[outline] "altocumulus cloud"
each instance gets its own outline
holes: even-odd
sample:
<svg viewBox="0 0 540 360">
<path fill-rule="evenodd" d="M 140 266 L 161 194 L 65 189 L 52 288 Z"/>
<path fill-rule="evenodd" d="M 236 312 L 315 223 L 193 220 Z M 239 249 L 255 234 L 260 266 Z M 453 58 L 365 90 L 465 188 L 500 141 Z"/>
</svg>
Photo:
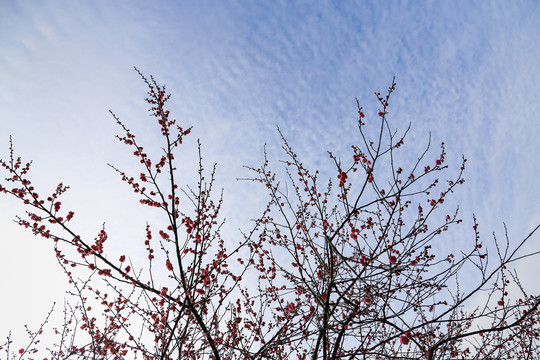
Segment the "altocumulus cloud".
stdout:
<svg viewBox="0 0 540 360">
<path fill-rule="evenodd" d="M 395 74 L 398 84 L 390 109 L 391 124 L 402 129 L 413 123 L 406 154 L 414 158 L 426 143 L 430 131 L 434 151 L 445 140 L 451 166 L 458 166 L 461 152 L 468 158 L 467 184 L 456 193 L 452 204 L 460 204 L 463 218 L 469 220 L 474 210 L 486 239 L 506 221 L 512 241 L 520 239 L 540 221 L 539 196 L 539 105 L 540 6 L 536 1 L 473 3 L 465 1 L 382 4 L 378 2 L 201 2 L 85 2 L 55 1 L 36 3 L 2 1 L 0 7 L 0 132 L 3 145 L 2 158 L 7 158 L 8 134 L 13 135 L 17 152 L 35 162 L 34 184 L 50 190 L 61 180 L 73 187 L 64 204 L 76 211 L 82 235 L 94 236 L 104 220 L 111 234 L 111 251 L 120 251 L 126 243 L 141 238 L 145 220 L 153 220 L 126 203 L 136 201 L 105 163 L 131 166 L 128 152 L 111 136 L 118 131 L 107 111 L 111 109 L 151 146 L 158 145 L 159 135 L 146 116 L 144 85 L 132 69 L 133 64 L 166 85 L 173 94 L 172 112 L 181 123 L 194 126 L 194 135 L 202 140 L 206 164 L 218 163 L 218 184 L 225 187 L 225 215 L 228 219 L 227 235 L 234 240 L 238 235 L 234 231 L 262 208 L 261 193 L 235 179 L 247 175 L 242 164 L 259 165 L 265 141 L 271 159 L 282 159 L 277 124 L 307 165 L 320 168 L 326 176 L 336 177 L 325 150 L 346 156 L 349 146 L 359 140 L 355 131 L 356 96 L 364 107 L 368 123 L 378 112 L 373 91 L 384 91 Z M 23 232 L 10 220 L 24 210 L 4 198 L 0 203 L 0 244 L 2 285 L 9 295 L 0 299 L 2 337 L 11 329 L 19 340 L 24 322 L 35 327 L 53 301 L 62 300 L 65 281 L 54 260 L 50 245 Z M 440 245 L 442 249 L 459 248 L 473 239 L 469 222 Z M 188 142 L 182 156 L 186 168 L 192 168 L 196 154 L 193 140 Z M 532 285 L 532 262 L 522 270 L 524 281 Z M 530 243 L 539 247 L 538 235 Z M 186 172 L 185 184 L 194 179 Z"/>
</svg>

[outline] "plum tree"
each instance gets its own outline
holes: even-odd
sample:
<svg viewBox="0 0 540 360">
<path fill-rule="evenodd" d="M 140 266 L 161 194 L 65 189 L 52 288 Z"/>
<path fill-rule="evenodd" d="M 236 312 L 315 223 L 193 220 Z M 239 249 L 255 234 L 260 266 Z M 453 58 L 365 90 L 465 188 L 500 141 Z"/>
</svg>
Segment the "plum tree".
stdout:
<svg viewBox="0 0 540 360">
<path fill-rule="evenodd" d="M 61 182 L 52 194 L 41 198 L 29 177 L 30 165 L 15 155 L 12 143 L 8 160 L 0 162 L 8 174 L 0 192 L 20 200 L 29 208 L 25 217 L 16 217 L 19 225 L 53 242 L 56 256 L 70 281 L 76 303 L 65 308 L 65 322 L 55 329 L 59 342 L 47 347 L 47 359 L 421 359 L 538 359 L 539 348 L 540 296 L 528 294 L 511 268 L 524 255 L 518 252 L 539 227 L 517 243 L 493 241 L 496 255 L 488 254 L 479 236 L 476 219 L 469 249 L 459 255 L 435 253 L 432 241 L 460 222 L 457 209 L 448 212 L 445 201 L 462 182 L 466 159 L 453 177 L 440 182 L 439 177 L 448 171 L 444 142 L 438 155 L 429 161 L 430 144 L 411 167 L 397 162 L 395 154 L 402 150 L 409 128 L 398 134 L 389 124 L 389 101 L 397 85 L 393 81 L 386 94 L 375 93 L 380 105 L 378 116 L 366 125 L 364 112 L 358 103 L 358 134 L 360 141 L 345 158 L 328 153 L 336 176 L 324 182 L 317 170 L 307 169 L 280 131 L 287 160 L 283 161 L 285 178 L 279 176 L 265 152 L 263 165 L 249 168 L 253 175 L 245 180 L 263 184 L 269 197 L 265 208 L 235 246 L 220 234 L 222 197 L 214 195 L 214 171 L 205 171 L 199 149 L 198 182 L 188 189 L 180 188 L 175 156 L 192 129 L 179 126 L 166 108 L 170 97 L 165 88 L 136 70 L 148 87 L 147 102 L 163 139 L 162 155 L 150 156 L 130 129 L 111 111 L 122 132 L 117 139 L 128 146 L 140 163 L 141 170 L 137 175 L 112 167 L 140 198 L 140 203 L 160 213 L 167 226 L 154 228 L 148 223 L 143 238 L 148 264 L 133 264 L 128 252 L 113 260 L 106 252 L 107 230 L 102 227 L 93 240 L 80 237 L 69 221 L 76 215 L 59 200 L 68 187 Z M 12 345 L 10 340 L 1 346 L 9 358 L 30 358 L 40 351 L 36 340 L 44 330 L 43 324 L 24 348 Z M 451 284 L 469 264 L 478 272 L 466 277 L 473 285 L 464 293 Z M 517 284 L 522 294 L 511 298 L 507 293 L 511 284 Z M 483 306 L 470 308 L 472 298 L 483 293 Z M 379 131 L 372 139 L 365 131 L 367 125 Z"/>
</svg>

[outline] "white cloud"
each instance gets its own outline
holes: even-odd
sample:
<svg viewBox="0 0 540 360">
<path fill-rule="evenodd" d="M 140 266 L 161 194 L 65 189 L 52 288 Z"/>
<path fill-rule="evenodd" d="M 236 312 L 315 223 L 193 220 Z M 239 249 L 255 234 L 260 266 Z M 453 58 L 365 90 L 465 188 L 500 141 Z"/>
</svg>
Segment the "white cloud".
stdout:
<svg viewBox="0 0 540 360">
<path fill-rule="evenodd" d="M 8 133 L 13 135 L 17 151 L 36 162 L 35 182 L 50 189 L 61 179 L 72 185 L 72 204 L 79 208 L 85 231 L 97 231 L 102 221 L 108 220 L 112 229 L 119 229 L 133 217 L 144 220 L 131 206 L 116 206 L 130 197 L 105 164 L 129 162 L 129 153 L 111 137 L 118 130 L 107 112 L 110 108 L 151 146 L 158 138 L 151 129 L 143 100 L 145 87 L 131 68 L 134 64 L 147 74 L 151 73 L 173 93 L 172 110 L 179 122 L 194 126 L 194 134 L 202 140 L 206 163 L 218 162 L 218 179 L 224 186 L 231 227 L 241 226 L 244 219 L 234 219 L 262 206 L 259 201 L 243 195 L 247 185 L 234 180 L 246 174 L 241 165 L 262 162 L 262 143 L 266 142 L 272 159 L 282 158 L 275 124 L 279 126 L 307 163 L 332 171 L 331 165 L 323 157 L 328 149 L 346 156 L 350 143 L 358 141 L 355 130 L 355 96 L 359 98 L 369 116 L 378 110 L 372 91 L 386 91 L 394 74 L 399 84 L 390 107 L 392 123 L 403 130 L 410 122 L 414 123 L 408 150 L 415 156 L 432 131 L 434 151 L 440 141 L 446 141 L 449 160 L 456 166 L 463 151 L 469 159 L 468 181 L 455 198 L 468 218 L 474 209 L 481 221 L 483 236 L 507 220 L 512 240 L 524 236 L 537 219 L 540 159 L 536 156 L 540 128 L 537 117 L 540 110 L 538 102 L 539 6 L 535 2 L 447 3 L 423 6 L 404 3 L 391 6 L 350 2 L 329 3 L 210 3 L 199 5 L 185 3 L 105 2 L 80 3 L 61 2 L 1 4 L 0 77 L 0 133 L 3 138 L 3 159 L 7 154 Z M 22 211 L 2 196 L 0 214 L 2 257 L 0 271 L 9 275 L 13 297 L 1 299 L 2 316 L 11 315 L 0 327 L 0 335 L 22 323 L 18 313 L 28 314 L 28 322 L 44 316 L 43 307 L 31 313 L 26 305 L 19 307 L 19 298 L 32 299 L 43 292 L 43 274 L 59 283 L 61 276 L 47 247 L 32 248 L 38 240 L 27 236 L 8 222 Z M 13 264 L 12 254 L 24 254 L 31 260 L 24 265 Z M 59 284 L 42 303 L 46 306 L 58 294 Z M 456 240 L 456 245 L 471 241 L 472 237 Z M 195 152 L 188 152 L 185 160 L 193 159 Z M 29 277 L 20 270 L 27 267 Z"/>
</svg>

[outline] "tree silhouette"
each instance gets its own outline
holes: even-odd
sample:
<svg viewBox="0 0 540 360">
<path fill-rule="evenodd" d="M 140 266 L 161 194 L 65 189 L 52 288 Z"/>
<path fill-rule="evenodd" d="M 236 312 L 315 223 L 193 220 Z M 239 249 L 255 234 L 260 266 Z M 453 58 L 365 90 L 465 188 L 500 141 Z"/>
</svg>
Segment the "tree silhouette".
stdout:
<svg viewBox="0 0 540 360">
<path fill-rule="evenodd" d="M 278 176 L 266 154 L 262 166 L 248 167 L 253 175 L 245 180 L 264 184 L 269 202 L 237 244 L 224 240 L 220 234 L 222 197 L 214 192 L 215 167 L 209 172 L 204 169 L 199 145 L 198 181 L 193 187 L 181 189 L 174 159 L 191 128 L 180 127 L 165 106 L 170 97 L 163 86 L 137 71 L 148 87 L 147 102 L 163 137 L 162 155 L 149 156 L 130 129 L 111 111 L 122 132 L 117 138 L 128 146 L 140 162 L 141 172 L 133 175 L 110 165 L 140 198 L 140 203 L 159 211 L 167 225 L 155 228 L 148 224 L 143 238 L 148 264 L 134 264 L 128 253 L 116 258 L 108 257 L 105 245 L 108 236 L 104 226 L 93 240 L 80 237 L 70 223 L 76 212 L 65 209 L 60 199 L 68 187 L 60 183 L 52 194 L 42 198 L 29 179 L 30 165 L 15 155 L 11 141 L 9 160 L 0 162 L 9 174 L 0 192 L 14 196 L 28 206 L 26 217 L 16 217 L 18 224 L 53 242 L 56 256 L 70 282 L 75 305 L 65 304 L 64 323 L 50 331 L 45 328 L 46 320 L 37 331 L 29 331 L 30 343 L 19 349 L 8 341 L 0 347 L 11 358 L 33 358 L 37 352 L 46 352 L 46 359 L 471 359 L 538 359 L 540 296 L 528 294 L 510 267 L 526 256 L 518 252 L 537 229 L 516 244 L 495 238 L 490 246 L 481 243 L 476 221 L 470 248 L 457 255 L 436 253 L 432 248 L 434 239 L 460 222 L 457 209 L 448 211 L 445 200 L 462 183 L 466 159 L 452 179 L 438 180 L 446 172 L 444 143 L 434 160 L 428 160 L 430 144 L 411 166 L 398 163 L 395 154 L 402 150 L 409 127 L 399 134 L 388 122 L 388 104 L 397 84 L 393 81 L 386 94 L 375 93 L 381 107 L 377 117 L 366 125 L 363 110 L 358 103 L 358 127 L 360 143 L 343 159 L 329 152 L 329 157 L 335 167 L 335 178 L 321 181 L 319 171 L 306 168 L 280 131 L 287 160 L 283 161 L 285 178 Z M 465 292 L 453 284 L 464 270 L 472 267 L 477 273 L 466 275 L 471 289 Z M 57 334 L 58 342 L 41 350 L 38 339 L 45 330 Z M 483 306 L 471 307 L 471 300 L 482 294 Z M 366 126 L 378 128 L 375 138 L 367 136 Z M 508 289 L 516 284 L 522 295 L 508 294 Z M 497 250 L 488 254 L 486 246 Z"/>
</svg>

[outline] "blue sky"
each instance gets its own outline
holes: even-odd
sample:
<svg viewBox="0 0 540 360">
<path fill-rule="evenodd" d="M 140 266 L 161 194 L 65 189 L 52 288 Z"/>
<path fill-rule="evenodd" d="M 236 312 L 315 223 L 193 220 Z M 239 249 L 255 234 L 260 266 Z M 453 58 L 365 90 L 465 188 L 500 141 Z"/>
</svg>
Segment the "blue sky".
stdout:
<svg viewBox="0 0 540 360">
<path fill-rule="evenodd" d="M 146 114 L 145 87 L 132 66 L 156 77 L 172 94 L 172 113 L 182 124 L 194 126 L 194 136 L 186 145 L 183 161 L 186 169 L 193 169 L 195 137 L 201 139 L 206 164 L 218 162 L 218 185 L 225 187 L 225 213 L 231 235 L 260 209 L 263 200 L 250 185 L 234 180 L 248 174 L 241 166 L 261 164 L 265 142 L 271 159 L 283 159 L 276 124 L 308 165 L 332 172 L 325 150 L 346 156 L 351 144 L 359 142 L 356 125 L 356 96 L 372 120 L 378 110 L 373 91 L 384 91 L 396 75 L 397 89 L 391 102 L 389 118 L 393 126 L 403 129 L 412 121 L 412 131 L 405 151 L 413 159 L 426 143 L 430 131 L 435 157 L 440 141 L 446 141 L 448 163 L 456 169 L 463 153 L 468 159 L 466 182 L 453 197 L 466 221 L 475 213 L 486 241 L 494 230 L 502 236 L 502 221 L 507 223 L 511 240 L 518 241 L 540 223 L 540 163 L 538 141 L 540 134 L 540 4 L 536 1 L 414 1 L 223 2 L 67 1 L 35 1 L 19 2 L 0 0 L 0 157 L 8 157 L 9 135 L 13 136 L 16 153 L 34 161 L 34 184 L 47 193 L 61 180 L 73 187 L 63 202 L 75 211 L 81 235 L 94 236 L 105 220 L 111 235 L 111 252 L 120 251 L 134 238 L 141 239 L 145 221 L 154 216 L 136 208 L 136 199 L 105 164 L 133 166 L 129 151 L 114 139 L 119 130 L 107 110 L 111 109 L 150 146 L 159 144 L 159 134 Z M 16 202 L 3 197 L 0 201 L 0 272 L 4 296 L 0 297 L 0 337 L 10 329 L 22 337 L 22 324 L 37 325 L 54 300 L 62 303 L 65 281 L 49 244 L 24 232 L 10 220 L 24 211 Z M 440 246 L 459 250 L 474 240 L 468 223 Z M 523 280 L 534 286 L 532 273 L 538 271 L 533 260 L 523 266 Z M 531 240 L 531 249 L 540 249 L 540 234 Z M 186 184 L 194 177 L 186 172 Z"/>
</svg>

